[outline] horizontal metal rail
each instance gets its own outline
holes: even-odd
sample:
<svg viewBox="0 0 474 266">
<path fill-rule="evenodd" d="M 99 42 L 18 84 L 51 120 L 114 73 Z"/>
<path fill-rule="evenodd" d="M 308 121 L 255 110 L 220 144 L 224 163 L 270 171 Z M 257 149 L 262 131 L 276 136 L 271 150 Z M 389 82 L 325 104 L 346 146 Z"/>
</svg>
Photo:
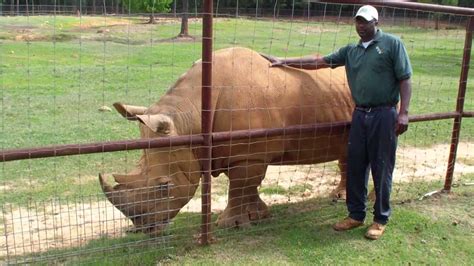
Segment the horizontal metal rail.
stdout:
<svg viewBox="0 0 474 266">
<path fill-rule="evenodd" d="M 433 12 L 437 12 L 451 14 L 459 15 L 474 16 L 474 8 L 470 8 L 450 6 L 445 6 L 433 4 L 418 3 L 410 1 L 400 0 L 366 0 L 368 1 L 360 0 L 322 0 L 314 1 L 311 2 L 331 3 L 338 4 L 350 4 L 359 5 L 366 4 L 376 6 L 381 6 L 397 8 L 401 8 L 413 10 Z"/>
<path fill-rule="evenodd" d="M 438 113 L 419 115 L 414 115 L 409 117 L 409 121 L 412 122 L 420 122 L 429 121 L 442 120 L 447 119 L 460 117 L 460 113 L 456 112 L 450 112 L 446 113 Z"/>
<path fill-rule="evenodd" d="M 463 115 L 461 116 L 466 117 L 474 117 L 474 112 L 463 112 Z"/>
<path fill-rule="evenodd" d="M 197 146 L 202 145 L 204 139 L 201 134 L 194 135 L 145 139 L 138 139 L 81 144 L 59 145 L 36 148 L 13 149 L 0 151 L 0 162 L 63 156 L 122 151 L 144 149 L 170 147 L 186 145 Z M 233 140 L 290 135 L 294 135 L 306 133 L 329 133 L 336 134 L 349 130 L 350 124 L 349 120 L 344 122 L 328 123 L 324 123 L 313 125 L 302 125 L 283 128 L 263 129 L 243 130 L 227 132 L 216 132 L 212 133 L 212 143 L 218 143 Z M 439 120 L 456 118 L 461 115 L 457 112 L 449 112 L 447 113 L 436 113 L 410 116 L 410 122 L 419 122 Z M 474 117 L 474 112 L 467 112 L 462 115 L 468 117 Z"/>
<path fill-rule="evenodd" d="M 163 138 L 145 139 L 138 139 L 119 141 L 102 142 L 83 144 L 61 145 L 36 148 L 16 149 L 0 151 L 0 162 L 28 159 L 55 157 L 73 155 L 121 151 L 143 149 L 166 147 L 195 144 L 198 145 L 203 143 L 203 137 L 200 135 L 191 135 L 189 136 L 183 136 Z"/>
<path fill-rule="evenodd" d="M 314 133 L 318 132 L 323 133 L 330 132 L 336 134 L 344 131 L 350 128 L 350 122 L 346 121 L 344 122 L 328 123 L 324 123 L 313 125 L 302 125 L 283 128 L 264 129 L 244 130 L 235 131 L 229 132 L 213 132 L 213 142 L 223 142 L 231 140 L 235 140 L 251 138 L 272 137 L 276 136 L 295 135 L 305 133 Z"/>
</svg>

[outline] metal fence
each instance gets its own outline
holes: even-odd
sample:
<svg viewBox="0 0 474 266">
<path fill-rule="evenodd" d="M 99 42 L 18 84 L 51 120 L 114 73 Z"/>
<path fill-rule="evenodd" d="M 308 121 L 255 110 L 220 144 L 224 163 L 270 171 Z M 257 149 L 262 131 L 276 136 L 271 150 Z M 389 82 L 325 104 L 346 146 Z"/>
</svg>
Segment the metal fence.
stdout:
<svg viewBox="0 0 474 266">
<path fill-rule="evenodd" d="M 350 23 L 358 1 L 328 1 L 314 5 L 302 16 L 274 14 L 271 18 L 261 16 L 257 9 L 254 17 L 248 14 L 212 13 L 212 2 L 206 1 L 202 13 L 191 16 L 192 33 L 197 36 L 201 27 L 197 18 L 202 17 L 202 55 L 198 38 L 187 41 L 195 46 L 179 47 L 183 41 L 165 37 L 159 29 L 167 25 L 177 31 L 179 22 L 166 20 L 156 28 L 133 28 L 133 16 L 110 22 L 112 18 L 104 15 L 97 21 L 88 21 L 79 15 L 76 28 L 65 33 L 58 17 L 48 17 L 38 25 L 34 24 L 40 17 L 26 16 L 26 25 L 16 21 L 2 23 L 4 30 L 15 30 L 15 36 L 4 36 L 2 83 L 2 184 L 2 228 L 1 257 L 8 263 L 16 263 L 63 259 L 70 256 L 73 261 L 85 254 L 99 254 L 125 247 L 154 247 L 165 252 L 181 237 L 190 237 L 199 230 L 186 222 L 201 219 L 200 244 L 209 244 L 212 238 L 212 206 L 222 204 L 222 197 L 215 194 L 215 190 L 223 190 L 225 204 L 232 200 L 232 185 L 224 181 L 212 181 L 214 199 L 211 195 L 211 174 L 223 172 L 230 176 L 232 171 L 244 173 L 244 180 L 253 179 L 252 171 L 264 165 L 256 159 L 262 154 L 277 153 L 268 142 L 300 142 L 305 139 L 330 141 L 343 139 L 350 125 L 348 121 L 330 121 L 263 128 L 254 127 L 249 121 L 261 111 L 261 106 L 216 108 L 215 95 L 246 87 L 229 102 L 239 106 L 239 102 L 252 100 L 251 90 L 264 89 L 255 85 L 221 85 L 237 83 L 239 73 L 252 77 L 253 62 L 245 72 L 236 66 L 231 75 L 220 76 L 217 49 L 233 46 L 247 46 L 264 53 L 286 56 L 330 52 L 354 37 Z M 430 183 L 415 192 L 420 194 L 444 181 L 443 190 L 449 192 L 452 188 L 462 128 L 467 132 L 462 155 L 469 159 L 472 142 L 472 121 L 462 119 L 474 116 L 474 104 L 467 93 L 472 40 L 474 10 L 412 3 L 375 2 L 382 15 L 382 26 L 403 36 L 408 50 L 415 55 L 414 102 L 416 113 L 410 116 L 411 126 L 406 146 L 402 145 L 398 174 L 406 177 L 408 183 Z M 281 190 L 264 198 L 267 203 L 297 202 L 312 196 L 326 196 L 338 183 L 340 172 L 334 162 L 313 166 L 302 156 L 289 164 L 306 164 L 295 168 L 276 167 L 265 170 L 267 183 L 260 185 L 260 191 Z M 169 128 L 164 124 L 157 124 L 168 133 L 150 132 L 145 126 L 155 122 L 141 108 L 127 105 L 117 105 L 117 109 L 126 119 L 142 121 L 140 139 L 117 140 L 131 135 L 134 131 L 131 125 L 122 125 L 118 118 L 105 115 L 108 101 L 134 100 L 144 105 L 151 105 L 157 98 L 154 86 L 169 84 L 176 79 L 173 89 L 183 87 L 192 94 L 191 101 L 202 95 L 197 110 L 176 101 L 179 110 L 162 109 L 184 128 Z M 239 114 L 247 119 L 248 128 L 230 127 L 231 131 L 216 129 L 215 117 Z M 117 191 L 101 183 L 112 206 L 98 189 L 100 181 L 91 178 L 90 172 L 130 172 L 115 177 Z M 202 72 L 194 73 L 192 69 L 183 77 L 177 75 L 189 67 L 190 59 L 179 61 L 178 53 L 201 59 Z M 81 30 L 69 58 L 60 53 L 69 48 L 55 37 L 60 35 L 70 41 L 74 29 Z M 459 79 L 456 83 L 450 74 L 433 77 L 427 75 L 438 68 L 445 70 L 460 69 Z M 181 209 L 195 211 L 196 202 L 202 209 L 201 215 L 179 215 L 172 219 Z M 171 45 L 171 60 L 166 60 L 158 47 L 162 43 Z M 246 157 L 244 166 L 218 162 L 240 157 Z M 83 106 L 102 105 L 98 114 L 89 115 Z M 469 167 L 463 167 L 456 178 L 473 178 Z M 132 151 L 145 149 L 136 169 L 128 165 L 136 162 L 137 154 Z M 39 37 L 34 30 L 43 28 L 55 38 Z M 106 246 L 89 246 L 90 242 L 99 241 L 104 238 L 110 240 Z M 148 236 L 131 237 L 126 230 L 144 232 Z M 308 109 L 331 108 L 329 103 L 320 103 Z M 302 106 L 279 106 L 287 113 Z M 50 58 L 36 59 L 37 53 L 54 54 Z M 315 39 L 305 37 L 292 43 L 297 34 L 304 36 L 315 35 Z M 70 139 L 78 139 L 80 144 L 50 145 L 56 143 L 71 143 Z M 431 50 L 443 50 L 447 55 L 432 55 Z M 235 30 L 231 36 L 222 29 L 234 26 Z M 440 179 L 440 164 L 446 169 L 444 178 Z M 319 150 L 299 145 L 302 155 L 304 150 Z M 180 176 L 184 171 L 189 180 L 184 183 Z M 49 40 L 52 48 L 48 50 L 42 45 Z M 154 56 L 139 57 L 139 53 L 146 52 Z M 115 57 L 126 56 L 125 62 L 117 61 Z M 449 147 L 434 145 L 451 141 Z M 122 26 L 128 30 L 119 31 L 108 34 Z M 432 168 L 432 172 L 422 172 L 420 168 Z M 344 16 L 343 7 L 353 11 Z M 148 178 L 148 173 L 157 174 L 158 178 Z M 15 52 L 15 46 L 24 46 L 23 50 Z M 101 181 L 111 181 L 111 177 L 103 176 Z M 453 93 L 454 86 L 458 88 L 457 99 Z M 256 216 L 264 212 L 257 206 Z M 202 192 L 196 192 L 200 181 Z M 185 81 L 189 78 L 193 81 L 192 86 Z M 242 40 L 251 35 L 249 43 Z M 89 132 L 95 142 L 87 139 Z M 229 60 L 240 64 L 236 57 Z M 278 108 L 269 103 L 270 110 Z M 139 33 L 149 37 L 140 39 Z M 241 218 L 229 220 L 239 223 Z M 402 191 L 410 189 L 400 185 Z M 450 125 L 453 131 L 445 132 Z M 202 198 L 196 201 L 195 193 Z M 229 149 L 222 154 L 219 149 Z"/>
</svg>

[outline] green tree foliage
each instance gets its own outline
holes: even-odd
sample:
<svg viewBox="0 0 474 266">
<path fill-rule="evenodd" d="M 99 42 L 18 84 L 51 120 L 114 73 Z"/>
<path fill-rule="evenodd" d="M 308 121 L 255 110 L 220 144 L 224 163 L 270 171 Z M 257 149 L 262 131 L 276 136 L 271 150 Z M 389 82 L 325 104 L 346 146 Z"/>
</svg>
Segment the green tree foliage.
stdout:
<svg viewBox="0 0 474 266">
<path fill-rule="evenodd" d="M 457 6 L 458 5 L 458 1 L 463 1 L 461 0 L 418 0 L 418 2 L 422 3 L 437 4 L 442 5 L 446 5 Z M 471 0 L 464 0 L 467 2 L 473 1 Z"/>
<path fill-rule="evenodd" d="M 123 3 L 126 9 L 132 12 L 144 12 L 151 13 L 164 12 L 168 12 L 170 9 L 171 4 L 174 0 L 124 0 Z"/>
<path fill-rule="evenodd" d="M 155 19 L 153 13 L 166 12 L 170 11 L 171 2 L 172 4 L 173 0 L 124 0 L 123 3 L 128 10 L 132 12 L 143 12 L 150 13 L 150 19 L 148 23 L 155 23 Z"/>
<path fill-rule="evenodd" d="M 472 0 L 458 0 L 458 5 L 461 7 L 470 7 L 474 8 L 474 1 Z"/>
</svg>

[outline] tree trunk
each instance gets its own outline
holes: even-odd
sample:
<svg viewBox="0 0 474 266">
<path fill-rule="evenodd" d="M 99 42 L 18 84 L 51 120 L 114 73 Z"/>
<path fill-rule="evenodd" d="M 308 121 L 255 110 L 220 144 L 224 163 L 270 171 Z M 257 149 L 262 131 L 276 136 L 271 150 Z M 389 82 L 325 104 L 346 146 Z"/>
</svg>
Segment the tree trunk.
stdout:
<svg viewBox="0 0 474 266">
<path fill-rule="evenodd" d="M 75 0 L 72 2 L 72 8 L 71 12 L 72 14 L 76 14 L 77 16 L 78 12 L 77 1 Z"/>
<path fill-rule="evenodd" d="M 96 15 L 96 0 L 93 0 L 92 5 L 93 5 L 92 10 L 93 14 Z"/>
<path fill-rule="evenodd" d="M 188 13 L 189 9 L 188 0 L 183 0 L 183 11 L 181 25 L 181 29 L 179 34 L 178 37 L 189 37 L 188 17 Z"/>
<path fill-rule="evenodd" d="M 149 21 L 146 23 L 151 24 L 156 24 L 156 20 L 155 19 L 154 14 L 150 14 L 149 17 Z"/>
<path fill-rule="evenodd" d="M 440 16 L 440 14 L 435 14 L 435 30 L 439 30 Z"/>
<path fill-rule="evenodd" d="M 10 2 L 10 15 L 12 15 L 13 17 L 14 13 L 14 4 L 13 0 Z"/>
<path fill-rule="evenodd" d="M 173 3 L 173 15 L 176 19 L 176 13 L 177 9 L 176 11 L 177 6 L 176 8 L 177 4 L 177 0 L 174 0 Z"/>
</svg>

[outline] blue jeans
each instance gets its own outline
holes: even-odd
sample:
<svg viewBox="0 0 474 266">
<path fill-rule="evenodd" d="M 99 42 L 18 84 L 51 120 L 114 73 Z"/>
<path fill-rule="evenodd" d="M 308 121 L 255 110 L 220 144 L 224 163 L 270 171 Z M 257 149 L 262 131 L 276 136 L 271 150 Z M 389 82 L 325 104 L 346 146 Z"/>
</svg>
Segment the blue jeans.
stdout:
<svg viewBox="0 0 474 266">
<path fill-rule="evenodd" d="M 381 107 L 366 111 L 355 109 L 352 116 L 352 121 L 349 138 L 348 151 L 347 184 L 346 188 L 347 192 L 347 197 L 346 202 L 349 213 L 349 217 L 362 222 L 366 217 L 367 187 L 368 183 L 369 169 L 371 170 L 374 183 L 376 199 L 374 206 L 374 222 L 382 224 L 386 224 L 391 213 L 390 200 L 390 196 L 392 184 L 392 176 L 394 168 L 396 154 L 397 140 L 395 129 L 398 114 L 396 108 L 392 107 Z"/>
</svg>

